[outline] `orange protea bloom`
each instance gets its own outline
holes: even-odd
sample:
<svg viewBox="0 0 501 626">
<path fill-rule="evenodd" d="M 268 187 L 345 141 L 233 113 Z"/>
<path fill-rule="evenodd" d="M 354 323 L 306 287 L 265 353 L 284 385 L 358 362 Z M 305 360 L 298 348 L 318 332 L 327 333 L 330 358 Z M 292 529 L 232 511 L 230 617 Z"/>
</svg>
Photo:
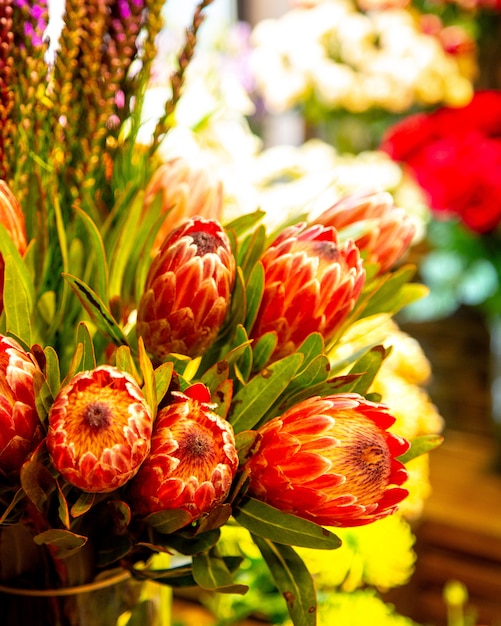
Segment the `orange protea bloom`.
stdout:
<svg viewBox="0 0 501 626">
<path fill-rule="evenodd" d="M 34 374 L 38 369 L 37 365 L 15 340 L 0 334 L 0 474 L 8 475 L 17 473 L 29 454 L 41 441 L 43 437 L 43 429 L 36 410 L 33 381 Z"/>
<path fill-rule="evenodd" d="M 235 262 L 228 237 L 217 221 L 196 217 L 188 220 L 172 232 L 164 242 L 148 273 L 144 292 L 139 303 L 137 325 L 137 335 L 142 337 L 147 349 L 153 357 L 161 361 L 170 353 L 179 353 L 191 356 L 201 355 L 214 341 L 227 313 L 235 276 Z"/>
<path fill-rule="evenodd" d="M 293 352 L 311 332 L 321 332 L 327 341 L 332 338 L 352 309 L 363 288 L 365 275 L 358 249 L 351 240 L 340 246 L 335 229 L 316 225 L 305 229 L 302 223 L 284 230 L 265 252 L 261 260 L 265 271 L 265 287 L 263 297 L 251 335 L 252 339 L 258 339 L 266 333 L 275 332 L 279 340 L 273 357 L 274 361 Z"/>
<path fill-rule="evenodd" d="M 282 510 L 326 526 L 354 526 L 366 524 L 390 514 L 396 510 L 397 504 L 407 496 L 408 491 L 400 486 L 407 478 L 406 468 L 396 458 L 409 448 L 409 442 L 387 430 L 395 421 L 384 405 L 373 403 L 356 394 L 338 394 L 323 398 L 313 397 L 294 406 L 282 415 L 271 420 L 259 430 L 260 438 L 257 450 L 245 465 L 251 474 L 249 490 L 252 495 Z"/>
<path fill-rule="evenodd" d="M 20 254 L 24 254 L 27 246 L 27 239 L 26 235 L 24 214 L 18 202 L 5 181 L 0 179 L 0 222 L 7 230 L 13 242 Z M 3 309 L 4 266 L 3 257 L 0 254 L 0 313 Z"/>
<path fill-rule="evenodd" d="M 341 199 L 317 218 L 315 222 L 327 226 L 331 226 L 340 231 L 348 227 L 357 227 L 362 228 L 362 234 L 355 236 L 355 243 L 360 250 L 366 253 L 368 262 L 380 264 L 379 273 L 381 274 L 392 268 L 399 260 L 410 246 L 415 232 L 415 226 L 408 214 L 402 209 L 395 206 L 392 196 L 386 191 L 354 194 Z"/>
<path fill-rule="evenodd" d="M 157 253 L 164 239 L 169 233 L 186 219 L 198 215 L 206 218 L 217 219 L 221 217 L 223 205 L 223 185 L 221 181 L 210 174 L 207 168 L 193 166 L 182 158 L 178 157 L 162 164 L 155 172 L 150 180 L 146 189 L 144 205 L 146 211 L 157 195 L 161 194 L 161 207 L 165 217 L 153 245 L 153 254 Z"/>
<path fill-rule="evenodd" d="M 135 510 L 142 515 L 165 510 L 181 509 L 189 513 L 194 521 L 220 504 L 226 499 L 238 466 L 238 460 L 232 426 L 215 413 L 208 402 L 175 391 L 176 398 L 174 402 L 160 410 L 155 421 L 150 454 L 133 481 L 131 491 Z M 205 400 L 210 400 L 208 391 Z"/>
<path fill-rule="evenodd" d="M 100 493 L 110 492 L 122 486 L 135 475 L 150 450 L 152 423 L 152 413 L 138 385 L 132 377 L 112 366 L 104 365 L 92 370 L 79 373 L 60 390 L 49 413 L 49 426 L 47 438 L 47 446 L 55 467 L 67 481 L 84 491 Z"/>
</svg>

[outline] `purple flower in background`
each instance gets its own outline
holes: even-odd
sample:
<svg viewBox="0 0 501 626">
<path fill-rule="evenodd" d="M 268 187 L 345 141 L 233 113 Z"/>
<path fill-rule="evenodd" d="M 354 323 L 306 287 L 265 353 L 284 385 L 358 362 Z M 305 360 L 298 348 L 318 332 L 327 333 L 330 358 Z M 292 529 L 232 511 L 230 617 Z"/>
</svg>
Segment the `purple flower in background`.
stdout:
<svg viewBox="0 0 501 626">
<path fill-rule="evenodd" d="M 15 8 L 22 10 L 24 26 L 24 45 L 28 44 L 32 47 L 41 46 L 44 42 L 44 34 L 46 30 L 48 21 L 48 13 L 47 0 L 35 0 L 29 3 L 28 0 L 14 0 L 13 4 Z"/>
</svg>

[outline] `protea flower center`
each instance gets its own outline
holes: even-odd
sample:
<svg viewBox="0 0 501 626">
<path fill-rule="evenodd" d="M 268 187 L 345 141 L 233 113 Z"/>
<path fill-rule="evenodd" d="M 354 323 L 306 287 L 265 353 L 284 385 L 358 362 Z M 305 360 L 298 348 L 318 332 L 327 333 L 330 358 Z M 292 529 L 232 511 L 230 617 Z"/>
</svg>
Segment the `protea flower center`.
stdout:
<svg viewBox="0 0 501 626">
<path fill-rule="evenodd" d="M 109 492 L 122 486 L 133 477 L 148 454 L 150 447 L 152 420 L 151 412 L 139 387 L 132 377 L 111 366 L 102 366 L 91 371 L 78 374 L 60 391 L 50 411 L 47 445 L 55 467 L 70 483 L 85 491 L 94 492 Z"/>
<path fill-rule="evenodd" d="M 221 239 L 212 234 L 208 232 L 198 231 L 200 232 L 191 232 L 190 235 L 193 240 L 193 244 L 195 244 L 197 248 L 197 255 L 202 256 L 209 253 L 216 253 L 218 248 L 222 243 Z"/>
</svg>

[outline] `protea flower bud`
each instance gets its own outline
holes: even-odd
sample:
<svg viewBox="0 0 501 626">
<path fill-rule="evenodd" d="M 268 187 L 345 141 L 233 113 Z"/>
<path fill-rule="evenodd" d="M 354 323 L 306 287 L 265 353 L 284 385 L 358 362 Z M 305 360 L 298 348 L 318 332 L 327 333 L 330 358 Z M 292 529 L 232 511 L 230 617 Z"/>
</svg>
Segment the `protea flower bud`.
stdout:
<svg viewBox="0 0 501 626">
<path fill-rule="evenodd" d="M 210 404 L 198 398 L 175 392 L 177 397 L 174 402 L 160 410 L 155 421 L 150 454 L 132 483 L 131 492 L 134 510 L 143 515 L 164 510 L 180 509 L 189 513 L 194 521 L 224 501 L 228 494 L 238 466 L 238 460 L 232 426 L 213 411 Z M 207 392 L 207 401 L 211 398 Z"/>
<path fill-rule="evenodd" d="M 201 355 L 214 342 L 226 316 L 235 277 L 235 262 L 228 237 L 217 221 L 197 217 L 190 219 L 170 233 L 165 240 L 148 273 L 144 292 L 139 303 L 137 323 L 137 335 L 143 338 L 145 346 L 154 359 L 161 361 L 170 353 L 180 353 L 191 357 Z"/>
<path fill-rule="evenodd" d="M 316 223 L 334 227 L 338 231 L 352 226 L 364 227 L 361 235 L 355 237 L 355 243 L 360 250 L 366 253 L 368 262 L 379 264 L 379 273 L 381 274 L 391 269 L 399 260 L 411 245 L 415 231 L 415 225 L 405 210 L 396 206 L 392 196 L 386 191 L 355 194 L 344 197 L 315 219 Z"/>
<path fill-rule="evenodd" d="M 29 454 L 41 441 L 43 437 L 43 429 L 36 410 L 33 381 L 33 377 L 38 368 L 35 363 L 16 341 L 11 338 L 0 335 L 0 474 L 9 475 L 16 475 Z"/>
<path fill-rule="evenodd" d="M 27 244 L 24 215 L 18 202 L 5 181 L 0 180 L 0 222 L 7 230 L 10 235 L 13 242 L 20 254 L 24 254 Z M 4 266 L 3 257 L 0 254 L 0 313 L 3 309 Z"/>
<path fill-rule="evenodd" d="M 134 476 L 150 450 L 152 423 L 152 414 L 139 386 L 131 376 L 111 366 L 104 365 L 92 370 L 79 373 L 60 390 L 50 410 L 47 445 L 54 466 L 68 482 L 86 492 L 105 493 L 121 487 Z"/>
<path fill-rule="evenodd" d="M 332 228 L 315 225 L 305 229 L 302 223 L 284 230 L 265 252 L 261 260 L 265 270 L 265 288 L 261 304 L 251 335 L 252 339 L 258 339 L 267 332 L 274 331 L 279 338 L 273 358 L 275 360 L 294 352 L 311 332 L 321 332 L 326 340 L 330 340 L 352 310 L 364 286 L 365 274 L 358 249 L 351 240 L 339 246 L 336 231 Z"/>
<path fill-rule="evenodd" d="M 144 206 L 146 211 L 158 194 L 161 194 L 161 210 L 166 215 L 153 245 L 153 253 L 157 254 L 164 239 L 173 229 L 181 224 L 185 219 L 197 216 L 218 220 L 221 216 L 223 205 L 223 186 L 221 181 L 210 174 L 208 170 L 200 166 L 194 166 L 182 158 L 175 158 L 161 165 L 155 172 L 149 182 L 145 193 Z"/>
<path fill-rule="evenodd" d="M 294 406 L 279 417 L 273 418 L 259 430 L 261 437 L 257 450 L 245 465 L 250 471 L 249 493 L 281 510 L 326 526 L 356 526 L 366 524 L 391 514 L 408 493 L 401 485 L 407 478 L 406 468 L 396 458 L 409 448 L 408 442 L 387 430 L 395 421 L 384 405 L 372 403 L 357 394 L 341 394 L 324 397 L 313 397 Z"/>
</svg>

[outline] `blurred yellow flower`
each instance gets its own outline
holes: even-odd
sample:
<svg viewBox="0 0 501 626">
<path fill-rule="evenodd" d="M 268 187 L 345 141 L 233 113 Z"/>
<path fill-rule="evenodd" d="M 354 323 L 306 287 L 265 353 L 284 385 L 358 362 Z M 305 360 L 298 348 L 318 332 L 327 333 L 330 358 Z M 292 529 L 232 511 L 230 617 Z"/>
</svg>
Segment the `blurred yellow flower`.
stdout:
<svg viewBox="0 0 501 626">
<path fill-rule="evenodd" d="M 353 528 L 337 528 L 332 530 L 342 539 L 342 546 L 333 552 L 329 551 L 297 548 L 297 551 L 304 560 L 309 570 L 314 577 L 316 586 L 319 591 L 338 589 L 342 591 L 350 592 L 366 585 L 373 586 L 382 591 L 405 584 L 412 575 L 416 556 L 413 550 L 414 536 L 408 522 L 398 513 L 366 526 Z M 387 549 L 391 543 L 391 550 Z"/>
</svg>

